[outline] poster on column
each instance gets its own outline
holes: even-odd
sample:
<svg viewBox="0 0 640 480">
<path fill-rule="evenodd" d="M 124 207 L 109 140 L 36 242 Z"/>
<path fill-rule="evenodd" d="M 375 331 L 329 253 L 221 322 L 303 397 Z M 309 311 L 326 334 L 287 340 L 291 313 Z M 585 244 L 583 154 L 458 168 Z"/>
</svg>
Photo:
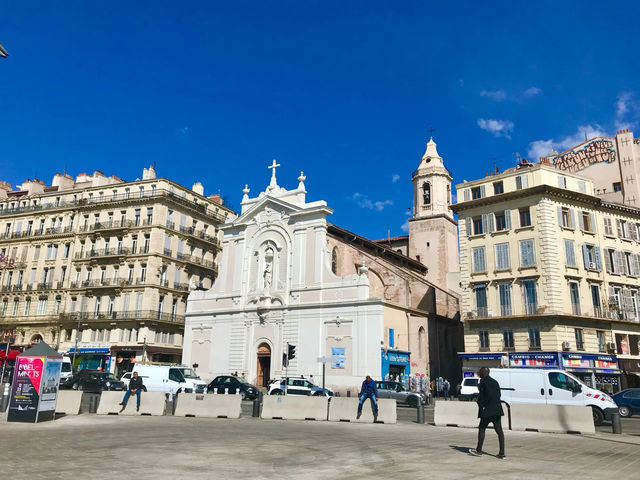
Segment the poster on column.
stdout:
<svg viewBox="0 0 640 480">
<path fill-rule="evenodd" d="M 345 369 L 345 347 L 332 347 L 332 352 L 331 369 Z"/>
<path fill-rule="evenodd" d="M 41 381 L 45 362 L 45 357 L 24 357 L 18 356 L 16 360 L 15 368 L 7 419 L 10 421 L 27 422 L 35 422 L 37 416 L 40 394 Z"/>
<path fill-rule="evenodd" d="M 55 411 L 58 391 L 60 378 L 60 373 L 62 365 L 62 359 L 54 358 L 47 358 L 44 368 L 44 377 L 41 385 L 39 412 L 50 411 Z"/>
</svg>

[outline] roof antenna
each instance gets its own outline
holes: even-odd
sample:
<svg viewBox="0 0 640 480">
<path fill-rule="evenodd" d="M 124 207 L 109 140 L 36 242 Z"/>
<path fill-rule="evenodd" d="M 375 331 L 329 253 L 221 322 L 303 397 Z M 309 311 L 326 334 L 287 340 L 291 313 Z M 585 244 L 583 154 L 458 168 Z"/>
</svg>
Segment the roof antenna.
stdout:
<svg viewBox="0 0 640 480">
<path fill-rule="evenodd" d="M 495 174 L 499 174 L 500 172 L 498 166 L 498 159 L 500 159 L 505 156 L 504 155 L 500 155 L 496 157 L 492 157 L 489 159 L 493 160 L 493 173 Z"/>
</svg>

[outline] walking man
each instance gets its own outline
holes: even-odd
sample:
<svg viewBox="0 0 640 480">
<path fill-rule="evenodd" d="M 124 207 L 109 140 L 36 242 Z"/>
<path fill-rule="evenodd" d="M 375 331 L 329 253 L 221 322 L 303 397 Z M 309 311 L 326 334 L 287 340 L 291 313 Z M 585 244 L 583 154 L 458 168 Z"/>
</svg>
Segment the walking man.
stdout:
<svg viewBox="0 0 640 480">
<path fill-rule="evenodd" d="M 498 436 L 499 444 L 499 452 L 496 458 L 505 459 L 505 443 L 503 430 L 501 424 L 501 418 L 504 414 L 500 400 L 500 387 L 497 381 L 489 376 L 490 370 L 486 367 L 481 367 L 478 373 L 480 380 L 478 387 L 479 393 L 477 400 L 479 409 L 478 416 L 480 419 L 479 426 L 477 447 L 474 449 L 469 449 L 469 454 L 475 456 L 481 456 L 485 433 L 487 427 L 491 422 Z"/>
<path fill-rule="evenodd" d="M 123 400 L 120 404 L 122 407 L 120 413 L 124 411 L 127 405 L 128 400 L 131 394 L 136 394 L 136 398 L 137 402 L 136 411 L 140 410 L 141 395 L 144 386 L 142 380 L 142 378 L 138 376 L 138 372 L 134 371 L 133 373 L 133 377 L 130 379 L 128 389 L 124 396 Z"/>
<path fill-rule="evenodd" d="M 377 420 L 378 412 L 378 408 L 377 401 L 378 393 L 375 381 L 374 382 L 368 374 L 365 380 L 363 381 L 359 395 L 360 398 L 358 407 L 357 416 L 358 420 L 361 416 L 363 403 L 369 398 L 371 402 L 374 421 L 375 423 Z"/>
</svg>

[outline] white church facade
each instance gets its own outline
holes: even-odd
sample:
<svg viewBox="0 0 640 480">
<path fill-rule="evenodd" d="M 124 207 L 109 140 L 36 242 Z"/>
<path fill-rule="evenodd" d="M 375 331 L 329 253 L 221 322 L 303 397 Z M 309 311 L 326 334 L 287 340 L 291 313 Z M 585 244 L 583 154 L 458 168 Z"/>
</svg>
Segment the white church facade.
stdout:
<svg viewBox="0 0 640 480">
<path fill-rule="evenodd" d="M 455 363 L 462 339 L 457 295 L 438 283 L 448 272 L 434 274 L 432 282 L 427 267 L 417 258 L 329 224 L 326 218 L 333 212 L 324 201 L 306 201 L 305 177 L 301 173 L 297 188 L 288 191 L 277 184 L 274 160 L 270 185 L 253 199 L 245 187 L 240 216 L 219 227 L 225 233 L 218 277 L 210 290 L 195 290 L 190 293 L 187 305 L 183 357 L 183 364 L 194 365 L 201 378 L 208 380 L 218 375 L 237 372 L 257 385 L 266 386 L 269 379 L 285 374 L 283 359 L 288 344 L 295 346 L 295 357 L 288 366 L 288 374 L 320 377 L 322 370 L 321 357 L 328 358 L 326 385 L 339 391 L 357 388 L 366 374 L 378 379 L 389 373 L 432 376 L 444 369 L 459 370 L 458 365 L 449 365 L 440 357 L 447 356 Z M 457 258 L 454 266 L 442 268 L 453 271 L 457 270 Z"/>
</svg>

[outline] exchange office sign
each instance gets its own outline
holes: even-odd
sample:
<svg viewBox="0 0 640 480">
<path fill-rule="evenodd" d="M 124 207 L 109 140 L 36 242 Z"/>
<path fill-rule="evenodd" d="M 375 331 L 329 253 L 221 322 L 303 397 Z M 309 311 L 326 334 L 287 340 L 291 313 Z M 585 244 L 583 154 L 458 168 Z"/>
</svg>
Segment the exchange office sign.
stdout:
<svg viewBox="0 0 640 480">
<path fill-rule="evenodd" d="M 613 140 L 609 139 L 595 139 L 590 141 L 578 148 L 557 156 L 553 160 L 554 166 L 559 169 L 571 172 L 576 172 L 596 163 L 613 163 L 616 159 L 616 152 Z"/>
</svg>

